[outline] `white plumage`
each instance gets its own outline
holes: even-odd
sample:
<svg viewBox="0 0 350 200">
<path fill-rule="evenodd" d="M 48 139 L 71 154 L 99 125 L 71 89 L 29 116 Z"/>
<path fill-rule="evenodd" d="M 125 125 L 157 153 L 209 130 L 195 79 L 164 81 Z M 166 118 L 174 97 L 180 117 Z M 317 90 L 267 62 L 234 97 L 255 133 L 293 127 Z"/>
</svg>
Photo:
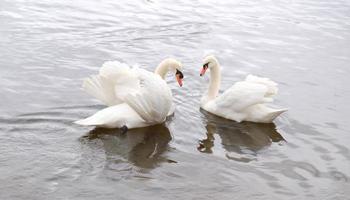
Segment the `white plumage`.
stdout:
<svg viewBox="0 0 350 200">
<path fill-rule="evenodd" d="M 103 127 L 110 128 L 120 128 L 124 126 L 128 128 L 136 128 L 148 126 L 164 122 L 167 116 L 172 110 L 172 93 L 166 82 L 162 78 L 159 74 L 152 73 L 142 69 L 136 68 L 131 68 L 127 65 L 116 61 L 110 61 L 103 64 L 98 74 L 85 79 L 83 83 L 83 89 L 89 94 L 93 96 L 109 106 L 106 108 L 85 119 L 74 122 L 77 124 Z M 182 64 L 170 58 L 173 61 L 171 67 L 167 63 L 158 66 L 158 70 L 165 73 L 170 69 L 180 69 Z"/>
<path fill-rule="evenodd" d="M 202 97 L 201 107 L 205 110 L 219 116 L 239 122 L 243 121 L 247 121 L 265 123 L 270 123 L 279 115 L 288 109 L 275 109 L 267 106 L 265 103 L 269 103 L 273 102 L 273 96 L 277 94 L 278 89 L 276 83 L 268 79 L 251 75 L 248 75 L 245 80 L 236 83 L 220 95 L 218 93 L 220 82 L 220 67 L 218 62 L 214 56 L 209 56 L 204 59 L 204 62 L 210 70 L 211 76 L 210 85 L 207 94 Z M 203 70 L 202 73 L 204 73 L 206 69 Z"/>
</svg>

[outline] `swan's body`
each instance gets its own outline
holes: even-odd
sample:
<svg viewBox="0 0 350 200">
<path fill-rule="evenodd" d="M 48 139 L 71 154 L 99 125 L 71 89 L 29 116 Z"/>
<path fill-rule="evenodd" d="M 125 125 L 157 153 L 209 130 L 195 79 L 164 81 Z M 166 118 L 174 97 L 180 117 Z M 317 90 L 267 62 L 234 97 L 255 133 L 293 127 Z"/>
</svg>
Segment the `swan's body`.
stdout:
<svg viewBox="0 0 350 200">
<path fill-rule="evenodd" d="M 94 126 L 110 128 L 120 128 L 125 126 L 130 129 L 144 127 L 164 122 L 167 116 L 174 111 L 171 91 L 167 84 L 163 79 L 169 70 L 176 70 L 178 74 L 178 68 L 181 68 L 181 64 L 173 59 L 166 59 L 156 68 L 156 73 L 152 73 L 142 69 L 136 68 L 131 68 L 125 64 L 116 61 L 112 62 L 106 62 L 101 68 L 98 74 L 84 80 L 83 86 L 84 90 L 110 107 L 108 107 L 83 120 L 76 121 L 75 123 L 82 125 Z"/>
<path fill-rule="evenodd" d="M 267 78 L 263 78 L 251 75 L 248 75 L 245 80 L 236 83 L 220 95 L 218 95 L 220 84 L 221 72 L 219 63 L 214 56 L 209 56 L 205 58 L 203 68 L 201 75 L 205 73 L 206 69 L 210 68 L 210 81 L 208 90 L 201 100 L 201 108 L 218 116 L 239 122 L 244 121 L 248 121 L 262 123 L 270 123 L 279 115 L 288 109 L 276 109 L 268 107 L 265 103 L 273 102 L 273 96 L 277 94 L 278 89 L 276 83 Z"/>
</svg>

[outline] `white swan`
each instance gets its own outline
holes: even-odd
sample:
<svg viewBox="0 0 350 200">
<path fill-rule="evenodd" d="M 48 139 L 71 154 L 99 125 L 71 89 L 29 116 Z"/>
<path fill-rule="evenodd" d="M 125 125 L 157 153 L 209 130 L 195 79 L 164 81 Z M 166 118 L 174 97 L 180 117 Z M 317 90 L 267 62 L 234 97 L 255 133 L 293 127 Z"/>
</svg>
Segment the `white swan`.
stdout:
<svg viewBox="0 0 350 200">
<path fill-rule="evenodd" d="M 106 108 L 85 119 L 74 122 L 80 125 L 94 126 L 109 128 L 122 128 L 127 129 L 144 127 L 164 122 L 166 117 L 174 112 L 171 91 L 164 79 L 168 71 L 173 71 L 180 86 L 182 86 L 183 73 L 181 72 L 182 68 L 182 64 L 174 59 L 169 58 L 164 60 L 159 64 L 154 73 L 149 72 L 145 70 L 137 68 L 131 68 L 127 65 L 116 61 L 104 63 L 99 71 L 99 75 L 95 75 L 84 80 L 83 89 L 89 94 L 93 96 L 109 106 Z"/>
<path fill-rule="evenodd" d="M 208 90 L 201 100 L 201 108 L 218 116 L 239 122 L 244 121 L 248 121 L 262 123 L 270 123 L 279 115 L 288 109 L 276 109 L 268 107 L 265 103 L 273 101 L 273 97 L 278 91 L 276 83 L 267 78 L 263 78 L 251 75 L 248 75 L 245 80 L 236 83 L 220 95 L 218 97 L 218 93 L 220 85 L 221 72 L 219 62 L 215 57 L 211 55 L 204 58 L 200 76 L 203 76 L 209 67 L 210 73 L 210 81 Z"/>
</svg>

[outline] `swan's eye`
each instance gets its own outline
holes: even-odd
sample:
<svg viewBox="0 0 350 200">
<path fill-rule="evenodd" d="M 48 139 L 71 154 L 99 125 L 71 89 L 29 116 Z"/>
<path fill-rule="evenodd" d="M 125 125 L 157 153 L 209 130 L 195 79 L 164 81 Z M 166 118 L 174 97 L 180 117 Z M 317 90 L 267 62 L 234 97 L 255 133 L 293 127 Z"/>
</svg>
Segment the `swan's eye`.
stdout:
<svg viewBox="0 0 350 200">
<path fill-rule="evenodd" d="M 180 79 L 183 79 L 184 77 L 183 73 L 181 71 L 177 70 L 176 71 L 176 75 L 178 75 Z"/>
<path fill-rule="evenodd" d="M 203 66 L 203 68 L 207 69 L 208 68 L 209 62 L 207 64 L 206 62 Z"/>
</svg>

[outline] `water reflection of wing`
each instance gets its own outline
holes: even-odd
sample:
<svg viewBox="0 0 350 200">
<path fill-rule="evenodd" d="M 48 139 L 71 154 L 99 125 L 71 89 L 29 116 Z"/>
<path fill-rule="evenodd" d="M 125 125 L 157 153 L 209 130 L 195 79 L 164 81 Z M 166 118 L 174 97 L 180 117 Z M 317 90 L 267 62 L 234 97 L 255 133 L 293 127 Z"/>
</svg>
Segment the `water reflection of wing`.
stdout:
<svg viewBox="0 0 350 200">
<path fill-rule="evenodd" d="M 102 142 L 105 153 L 108 159 L 112 159 L 116 156 L 120 156 L 126 159 L 130 162 L 139 167 L 146 168 L 153 168 L 157 166 L 161 161 L 170 161 L 164 157 L 163 153 L 167 151 L 168 145 L 172 138 L 169 129 L 164 125 L 158 125 L 137 129 L 133 129 L 129 130 L 126 134 L 121 134 L 121 131 L 118 129 L 110 129 L 96 128 L 91 131 L 84 137 L 90 140 L 94 140 L 96 139 Z"/>
<path fill-rule="evenodd" d="M 207 132 L 206 134 L 206 138 L 200 141 L 198 148 L 199 151 L 208 153 L 212 153 L 214 146 L 215 134 L 218 134 L 221 140 L 221 144 L 226 152 L 231 152 L 241 154 L 254 154 L 261 149 L 267 146 L 271 145 L 272 142 L 278 142 L 284 140 L 282 136 L 277 132 L 275 124 L 271 123 L 266 124 L 264 123 L 259 123 L 245 122 L 239 123 L 216 116 L 209 113 L 201 109 L 202 114 L 203 114 Z"/>
</svg>

